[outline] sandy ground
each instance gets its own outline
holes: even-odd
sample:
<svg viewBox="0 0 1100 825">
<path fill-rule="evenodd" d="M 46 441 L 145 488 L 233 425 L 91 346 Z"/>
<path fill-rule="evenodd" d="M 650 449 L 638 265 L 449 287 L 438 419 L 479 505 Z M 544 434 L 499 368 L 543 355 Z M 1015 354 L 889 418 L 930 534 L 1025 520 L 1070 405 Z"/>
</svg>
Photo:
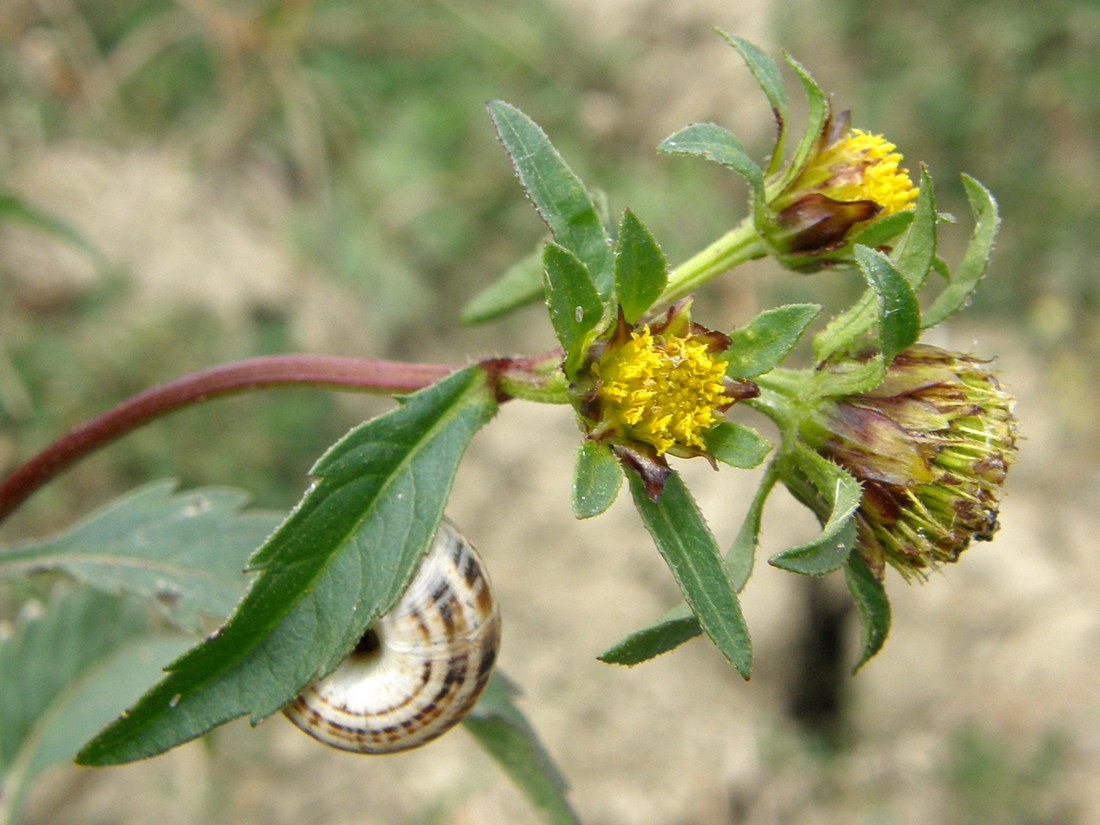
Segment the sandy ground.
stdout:
<svg viewBox="0 0 1100 825">
<path fill-rule="evenodd" d="M 993 544 L 975 546 L 958 565 L 920 586 L 890 579 L 895 626 L 883 653 L 847 684 L 850 746 L 826 758 L 807 744 L 783 710 L 804 592 L 798 579 L 761 564 L 743 596 L 757 657 L 753 680 L 745 684 L 703 640 L 634 670 L 605 666 L 593 658 L 621 636 L 661 615 L 677 599 L 674 585 L 624 496 L 607 515 L 579 524 L 569 515 L 568 483 L 577 434 L 566 410 L 511 403 L 476 440 L 459 476 L 450 513 L 483 552 L 500 597 L 506 626 L 501 668 L 524 688 L 523 707 L 571 782 L 573 800 L 584 821 L 593 825 L 888 823 L 970 822 L 946 776 L 958 730 L 977 731 L 1009 765 L 1022 766 L 1053 737 L 1065 754 L 1051 783 L 1025 798 L 1038 822 L 1097 822 L 1100 814 L 1100 702 L 1094 689 L 1100 668 L 1099 568 L 1091 561 L 1100 524 L 1095 502 L 1100 473 L 1065 442 L 1036 360 L 1018 347 L 1006 330 L 958 326 L 941 343 L 999 357 L 1006 381 L 1018 395 L 1024 447 L 1009 481 L 1000 534 Z M 241 722 L 149 763 L 106 771 L 60 770 L 36 788 L 27 810 L 27 823 L 234 823 L 358 825 L 534 823 L 536 819 L 508 783 L 462 730 L 418 752 L 381 759 L 330 753 L 277 717 L 253 731 Z M 317 296 L 298 308 L 296 334 L 310 349 L 321 350 L 355 324 L 330 286 L 301 291 L 302 272 L 283 259 L 275 221 L 257 219 L 256 203 L 230 205 L 215 214 L 197 208 L 205 184 L 188 177 L 171 147 L 125 157 L 95 148 L 66 146 L 29 167 L 22 182 L 48 206 L 52 197 L 124 204 L 88 228 L 92 238 L 129 263 L 145 300 L 162 301 L 184 272 L 204 272 L 206 291 L 220 290 L 219 311 L 306 294 Z M 699 463 L 683 468 L 720 542 L 732 539 L 753 490 L 756 473 L 714 472 Z M 766 513 L 762 556 L 810 537 L 811 518 L 779 494 Z M 719 14 L 717 23 L 755 37 L 763 23 L 757 11 Z M 672 47 L 654 57 L 654 81 L 640 84 L 635 106 L 648 94 L 676 97 L 660 85 L 661 59 L 676 60 Z M 641 36 L 637 29 L 616 27 L 619 15 L 607 16 L 606 37 Z M 54 260 L 57 277 L 80 278 L 78 263 Z M 139 227 L 173 227 L 169 241 Z M 99 189 L 73 192 L 74 180 L 93 181 Z M 89 164 L 81 175 L 64 174 L 65 164 Z M 674 126 L 699 115 L 673 111 Z"/>
</svg>

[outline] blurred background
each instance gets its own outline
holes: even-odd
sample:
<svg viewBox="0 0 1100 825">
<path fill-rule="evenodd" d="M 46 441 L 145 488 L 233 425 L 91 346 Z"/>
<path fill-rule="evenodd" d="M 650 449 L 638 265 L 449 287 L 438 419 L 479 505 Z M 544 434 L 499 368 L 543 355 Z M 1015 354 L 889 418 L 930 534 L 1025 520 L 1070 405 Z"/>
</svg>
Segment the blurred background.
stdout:
<svg viewBox="0 0 1100 825">
<path fill-rule="evenodd" d="M 493 135 L 483 103 L 503 97 L 538 120 L 585 182 L 606 192 L 614 214 L 629 205 L 649 224 L 675 262 L 717 237 L 744 213 L 744 187 L 713 164 L 654 155 L 656 142 L 690 121 L 716 120 L 764 159 L 774 131 L 769 108 L 735 53 L 711 31 L 716 26 L 797 56 L 859 128 L 887 134 L 914 168 L 923 159 L 935 177 L 939 206 L 961 219 L 943 233 L 943 255 L 956 262 L 971 225 L 958 174 L 974 175 L 998 196 L 1005 222 L 990 272 L 970 310 L 935 332 L 935 342 L 996 360 L 1020 405 L 1022 455 L 1009 480 L 1000 534 L 921 586 L 889 580 L 895 626 L 883 652 L 856 677 L 825 678 L 834 703 L 818 714 L 799 709 L 807 679 L 805 605 L 837 596 L 765 567 L 746 587 L 745 609 L 756 647 L 756 673 L 747 685 L 702 641 L 632 671 L 597 664 L 596 654 L 675 603 L 675 587 L 626 501 L 593 523 L 573 522 L 567 496 L 576 431 L 564 410 L 510 404 L 476 441 L 460 473 L 451 513 L 487 557 L 506 615 L 503 667 L 523 688 L 525 709 L 573 786 L 573 800 L 586 824 L 861 823 L 1086 823 L 1100 821 L 1100 567 L 1095 563 L 1100 294 L 1091 246 L 1100 209 L 1100 7 L 1095 0 L 926 0 L 742 0 L 399 1 L 5 0 L 0 5 L 0 194 L 66 222 L 92 249 L 0 210 L 0 473 L 14 467 L 69 427 L 146 386 L 216 362 L 289 350 L 442 361 L 548 349 L 553 336 L 538 307 L 482 329 L 457 325 L 462 304 L 537 243 L 543 232 Z M 27 823 L 531 823 L 535 817 L 464 732 L 408 755 L 373 760 L 328 753 L 276 718 L 253 731 L 241 723 L 149 763 L 110 771 L 57 770 L 32 795 Z M 39 493 L 5 527 L 4 542 L 56 529 L 133 486 L 158 477 L 245 488 L 260 506 L 287 509 L 303 492 L 307 467 L 330 442 L 389 403 L 364 397 L 281 391 L 219 402 L 156 423 L 87 461 Z M 859 288 L 849 273 L 796 277 L 762 263 L 708 286 L 702 322 L 726 329 L 783 300 L 816 300 L 838 310 Z M 735 535 L 756 475 L 683 467 L 721 543 Z M 813 520 L 778 494 L 765 517 L 762 554 L 810 537 Z M 850 662 L 856 629 L 840 620 L 839 647 Z"/>
</svg>

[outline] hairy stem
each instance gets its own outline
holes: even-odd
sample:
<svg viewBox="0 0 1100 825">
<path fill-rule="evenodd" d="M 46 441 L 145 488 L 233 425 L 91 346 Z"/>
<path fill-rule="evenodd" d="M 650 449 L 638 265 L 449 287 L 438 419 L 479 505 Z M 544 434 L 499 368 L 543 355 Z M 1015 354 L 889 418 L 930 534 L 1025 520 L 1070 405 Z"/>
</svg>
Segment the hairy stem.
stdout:
<svg viewBox="0 0 1100 825">
<path fill-rule="evenodd" d="M 424 364 L 319 355 L 279 355 L 238 361 L 191 373 L 171 382 L 149 388 L 69 431 L 48 447 L 15 469 L 0 485 L 0 522 L 9 515 L 40 487 L 66 468 L 99 448 L 157 418 L 203 401 L 250 391 L 275 387 L 308 386 L 340 390 L 389 394 L 411 392 L 425 387 L 443 378 L 455 369 L 454 365 Z"/>
</svg>

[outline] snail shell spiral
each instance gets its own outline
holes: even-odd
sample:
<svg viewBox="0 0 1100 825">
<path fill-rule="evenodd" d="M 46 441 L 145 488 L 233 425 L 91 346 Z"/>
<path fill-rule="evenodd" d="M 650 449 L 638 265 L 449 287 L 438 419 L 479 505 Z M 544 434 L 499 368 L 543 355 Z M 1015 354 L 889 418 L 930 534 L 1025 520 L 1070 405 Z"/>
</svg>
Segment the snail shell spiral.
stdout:
<svg viewBox="0 0 1100 825">
<path fill-rule="evenodd" d="M 391 611 L 380 617 L 365 633 L 356 649 L 330 674 L 311 683 L 283 712 L 300 729 L 323 743 L 342 750 L 370 754 L 391 753 L 417 747 L 445 733 L 470 711 L 488 682 L 500 641 L 500 618 L 480 555 L 446 518 L 410 584 Z"/>
</svg>

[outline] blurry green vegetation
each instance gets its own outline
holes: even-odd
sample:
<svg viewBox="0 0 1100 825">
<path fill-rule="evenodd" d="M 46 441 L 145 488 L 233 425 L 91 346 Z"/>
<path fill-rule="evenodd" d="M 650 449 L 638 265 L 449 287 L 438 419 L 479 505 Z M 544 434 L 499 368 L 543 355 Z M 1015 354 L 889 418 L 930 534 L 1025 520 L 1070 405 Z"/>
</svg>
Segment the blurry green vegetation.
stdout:
<svg viewBox="0 0 1100 825">
<path fill-rule="evenodd" d="M 1075 821 L 1076 817 L 1065 803 L 1059 802 L 1059 784 L 1065 782 L 1068 754 L 1064 737 L 1052 734 L 1022 747 L 1014 747 L 999 737 L 975 726 L 964 726 L 956 730 L 949 743 L 949 751 L 944 780 L 949 797 L 950 822 L 956 825 L 982 825 L 995 822 L 1004 825 L 1036 825 Z"/>
<path fill-rule="evenodd" d="M 1094 0 L 1054 0 L 1038 4 L 1027 0 L 975 0 L 964 4 L 943 0 L 914 4 L 896 0 L 841 0 L 829 3 L 787 0 L 779 16 L 778 41 L 814 67 L 825 87 L 837 91 L 840 108 L 852 108 L 855 125 L 883 133 L 899 144 L 909 162 L 926 159 L 935 178 L 941 207 L 964 218 L 966 211 L 958 180 L 964 171 L 984 182 L 998 197 L 1005 223 L 990 277 L 979 292 L 974 309 L 1014 318 L 1027 317 L 1034 340 L 1051 345 L 1082 344 L 1094 351 L 1100 343 L 1100 288 L 1091 247 L 1100 206 L 1100 147 L 1095 138 L 1100 128 L 1100 7 Z"/>
</svg>

